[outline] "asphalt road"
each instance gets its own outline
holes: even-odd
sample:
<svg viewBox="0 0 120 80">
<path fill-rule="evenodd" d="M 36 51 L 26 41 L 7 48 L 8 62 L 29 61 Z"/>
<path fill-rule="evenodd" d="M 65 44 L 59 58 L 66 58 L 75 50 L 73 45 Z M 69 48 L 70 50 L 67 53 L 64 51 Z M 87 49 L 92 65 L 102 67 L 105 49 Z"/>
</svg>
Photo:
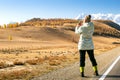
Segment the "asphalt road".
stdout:
<svg viewBox="0 0 120 80">
<path fill-rule="evenodd" d="M 120 59 L 119 61 L 111 71 L 106 77 L 105 80 L 120 80 Z"/>
<path fill-rule="evenodd" d="M 120 80 L 120 56 L 111 64 L 113 65 L 110 65 L 108 69 L 106 71 L 100 78 L 99 80 Z M 104 77 L 104 78 L 103 79 L 103 77 Z"/>
<path fill-rule="evenodd" d="M 97 55 L 95 55 L 96 60 L 97 60 L 99 72 L 100 76 L 96 77 L 93 76 L 93 71 L 91 63 L 88 57 L 86 60 L 85 73 L 86 77 L 82 78 L 80 77 L 79 66 L 79 61 L 74 64 L 72 64 L 72 65 L 65 68 L 54 71 L 39 77 L 32 79 L 33 80 L 98 80 L 103 76 L 106 71 L 111 65 L 118 57 L 119 55 L 120 57 L 120 47 L 116 48 L 107 52 Z M 118 61 L 117 62 L 109 73 L 110 74 L 104 75 L 106 76 L 105 79 L 100 79 L 103 80 L 120 80 L 120 60 Z"/>
</svg>

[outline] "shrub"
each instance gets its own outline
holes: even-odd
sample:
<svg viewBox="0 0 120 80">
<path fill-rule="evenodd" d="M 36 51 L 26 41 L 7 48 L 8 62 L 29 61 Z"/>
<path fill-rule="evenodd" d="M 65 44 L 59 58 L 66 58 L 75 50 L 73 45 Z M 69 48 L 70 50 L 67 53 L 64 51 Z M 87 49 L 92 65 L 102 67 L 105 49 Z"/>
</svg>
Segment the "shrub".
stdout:
<svg viewBox="0 0 120 80">
<path fill-rule="evenodd" d="M 33 65 L 34 65 L 38 64 L 38 60 L 36 59 L 28 59 L 30 60 L 26 60 L 26 63 Z"/>
<path fill-rule="evenodd" d="M 23 60 L 16 59 L 14 62 L 14 65 L 25 65 L 25 61 Z"/>
</svg>

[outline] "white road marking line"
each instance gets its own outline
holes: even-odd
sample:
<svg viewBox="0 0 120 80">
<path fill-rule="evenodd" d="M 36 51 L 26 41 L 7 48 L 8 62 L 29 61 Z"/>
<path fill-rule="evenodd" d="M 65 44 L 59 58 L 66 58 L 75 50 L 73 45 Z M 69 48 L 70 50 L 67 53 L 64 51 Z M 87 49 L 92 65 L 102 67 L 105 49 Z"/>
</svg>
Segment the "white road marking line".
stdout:
<svg viewBox="0 0 120 80">
<path fill-rule="evenodd" d="M 100 80 L 104 80 L 107 75 L 112 69 L 117 62 L 119 61 L 120 57 L 120 55 L 113 63 L 107 70 L 99 79 Z"/>
</svg>

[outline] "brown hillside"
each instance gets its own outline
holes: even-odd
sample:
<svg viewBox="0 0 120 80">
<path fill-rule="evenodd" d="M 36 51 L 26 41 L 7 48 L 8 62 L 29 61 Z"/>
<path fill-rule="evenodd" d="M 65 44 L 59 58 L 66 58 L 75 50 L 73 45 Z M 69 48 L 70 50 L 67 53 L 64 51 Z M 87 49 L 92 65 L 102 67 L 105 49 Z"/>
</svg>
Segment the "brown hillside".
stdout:
<svg viewBox="0 0 120 80">
<path fill-rule="evenodd" d="M 77 23 L 77 21 L 68 19 L 48 19 L 50 20 L 41 19 L 43 20 L 39 19 L 31 19 L 33 20 L 29 20 L 24 23 L 19 24 L 22 25 L 27 25 L 29 26 L 22 26 L 14 28 L 12 28 L 0 29 L 0 39 L 8 39 L 9 36 L 12 36 L 13 38 L 13 40 L 31 40 L 48 41 L 69 41 L 76 42 L 78 40 L 79 36 L 77 35 L 75 35 L 74 30 Z M 105 36 L 111 37 L 115 37 L 120 38 L 120 32 L 116 29 L 111 26 L 115 26 L 114 25 L 111 21 L 95 21 L 97 20 L 93 21 L 95 26 L 95 30 L 94 35 Z M 47 24 L 43 26 L 44 25 L 40 26 L 40 25 L 37 26 L 35 25 L 39 23 L 43 24 L 47 22 Z M 109 25 L 111 22 L 113 25 Z M 48 23 L 52 23 L 52 25 L 50 24 L 48 24 Z M 29 25 L 33 25 L 34 26 L 31 26 Z M 44 26 L 49 26 L 47 27 Z M 62 22 L 62 26 L 61 24 Z"/>
<path fill-rule="evenodd" d="M 103 23 L 112 27 L 120 31 L 120 25 L 119 25 L 116 23 L 110 20 L 95 20 L 95 21 Z"/>
<path fill-rule="evenodd" d="M 108 25 L 106 22 L 106 24 L 102 22 L 97 21 L 93 21 L 95 26 L 95 30 L 94 34 L 96 35 L 107 36 L 112 37 L 116 37 L 120 38 L 120 34 L 119 30 L 116 29 L 111 26 L 114 26 L 114 24 L 112 25 Z M 120 26 L 119 25 L 119 27 L 120 27 Z"/>
<path fill-rule="evenodd" d="M 30 40 L 45 41 L 67 41 L 65 40 L 69 41 L 70 40 L 71 42 L 72 35 L 70 35 L 68 31 L 68 34 L 65 30 L 56 28 L 45 27 L 41 27 L 27 26 L 23 26 L 15 28 L 0 29 L 0 34 L 1 32 L 0 37 L 0 39 L 3 40 L 8 40 L 9 36 L 12 36 L 13 40 L 17 40 L 21 41 L 28 40 L 29 41 Z"/>
</svg>

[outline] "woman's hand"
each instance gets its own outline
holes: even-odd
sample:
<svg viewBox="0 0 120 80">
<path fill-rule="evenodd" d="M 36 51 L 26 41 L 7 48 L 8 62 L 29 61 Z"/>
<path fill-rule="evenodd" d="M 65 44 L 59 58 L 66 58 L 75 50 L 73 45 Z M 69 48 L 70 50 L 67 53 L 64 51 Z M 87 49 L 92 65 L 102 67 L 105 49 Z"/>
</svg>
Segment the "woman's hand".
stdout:
<svg viewBox="0 0 120 80">
<path fill-rule="evenodd" d="M 77 25 L 78 27 L 82 26 L 83 22 L 84 21 L 80 21 Z"/>
</svg>

